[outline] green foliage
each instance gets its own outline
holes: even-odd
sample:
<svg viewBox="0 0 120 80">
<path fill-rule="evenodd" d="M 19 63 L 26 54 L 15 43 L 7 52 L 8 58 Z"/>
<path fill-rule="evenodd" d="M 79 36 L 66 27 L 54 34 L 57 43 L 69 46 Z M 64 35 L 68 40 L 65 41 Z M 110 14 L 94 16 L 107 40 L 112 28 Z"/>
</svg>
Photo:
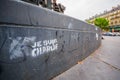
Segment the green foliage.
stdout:
<svg viewBox="0 0 120 80">
<path fill-rule="evenodd" d="M 90 23 L 92 23 L 88 20 L 85 22 Z"/>
<path fill-rule="evenodd" d="M 103 30 L 109 30 L 109 26 L 108 28 L 109 24 L 109 21 L 107 19 L 103 18 L 96 18 L 94 22 L 95 25 L 99 27 Z"/>
</svg>

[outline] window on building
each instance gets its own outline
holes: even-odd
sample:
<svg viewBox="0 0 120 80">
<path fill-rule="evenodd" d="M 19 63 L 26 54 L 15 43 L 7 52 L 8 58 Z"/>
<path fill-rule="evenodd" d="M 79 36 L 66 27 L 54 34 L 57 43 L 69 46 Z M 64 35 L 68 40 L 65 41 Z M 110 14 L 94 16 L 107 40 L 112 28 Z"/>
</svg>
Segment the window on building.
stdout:
<svg viewBox="0 0 120 80">
<path fill-rule="evenodd" d="M 115 21 L 115 24 L 117 24 L 117 21 Z"/>
<path fill-rule="evenodd" d="M 110 23 L 113 24 L 113 22 Z"/>
</svg>

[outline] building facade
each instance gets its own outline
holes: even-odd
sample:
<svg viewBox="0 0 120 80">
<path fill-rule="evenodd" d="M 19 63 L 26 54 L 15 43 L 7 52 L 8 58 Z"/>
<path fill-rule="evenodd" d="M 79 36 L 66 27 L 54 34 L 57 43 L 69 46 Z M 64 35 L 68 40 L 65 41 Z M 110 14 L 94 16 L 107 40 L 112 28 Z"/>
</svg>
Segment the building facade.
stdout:
<svg viewBox="0 0 120 80">
<path fill-rule="evenodd" d="M 120 5 L 116 6 L 118 7 L 113 7 L 112 9 L 108 11 L 104 11 L 104 13 L 97 15 L 94 16 L 86 20 L 88 22 L 92 24 L 94 24 L 94 20 L 99 17 L 108 19 L 109 21 L 109 25 L 111 33 L 112 32 L 120 32 Z"/>
</svg>

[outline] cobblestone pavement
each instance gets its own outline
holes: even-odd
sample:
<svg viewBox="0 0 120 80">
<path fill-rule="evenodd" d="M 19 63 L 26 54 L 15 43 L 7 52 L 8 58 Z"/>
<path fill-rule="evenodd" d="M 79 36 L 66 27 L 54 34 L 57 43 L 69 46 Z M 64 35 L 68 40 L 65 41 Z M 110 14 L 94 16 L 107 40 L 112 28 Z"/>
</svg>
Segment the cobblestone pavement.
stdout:
<svg viewBox="0 0 120 80">
<path fill-rule="evenodd" d="M 84 60 L 78 64 L 74 66 L 70 69 L 58 76 L 53 79 L 54 80 L 120 80 L 120 36 L 110 37 L 112 36 L 104 36 L 104 40 L 102 40 L 102 42 L 101 47 L 97 50 L 91 55 Z"/>
</svg>

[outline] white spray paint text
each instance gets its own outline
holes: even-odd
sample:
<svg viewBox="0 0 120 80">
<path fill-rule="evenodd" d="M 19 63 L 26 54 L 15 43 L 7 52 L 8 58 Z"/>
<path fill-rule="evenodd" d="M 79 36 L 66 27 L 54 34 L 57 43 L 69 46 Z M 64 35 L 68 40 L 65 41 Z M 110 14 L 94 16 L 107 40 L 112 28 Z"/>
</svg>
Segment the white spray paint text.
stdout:
<svg viewBox="0 0 120 80">
<path fill-rule="evenodd" d="M 57 41 L 57 39 L 53 39 L 51 40 L 47 40 L 35 42 L 33 46 L 31 47 L 33 48 L 32 52 L 32 56 L 35 57 L 48 52 L 52 51 L 57 50 L 58 46 Z"/>
<path fill-rule="evenodd" d="M 32 36 L 34 37 L 18 37 L 14 38 L 10 37 L 9 38 L 11 41 L 10 47 L 9 51 L 10 57 L 11 60 L 19 58 L 26 57 L 23 55 L 34 57 L 36 57 L 42 54 L 47 53 L 51 51 L 54 51 L 58 49 L 57 39 L 46 40 L 38 41 L 36 43 L 36 37 Z"/>
</svg>

